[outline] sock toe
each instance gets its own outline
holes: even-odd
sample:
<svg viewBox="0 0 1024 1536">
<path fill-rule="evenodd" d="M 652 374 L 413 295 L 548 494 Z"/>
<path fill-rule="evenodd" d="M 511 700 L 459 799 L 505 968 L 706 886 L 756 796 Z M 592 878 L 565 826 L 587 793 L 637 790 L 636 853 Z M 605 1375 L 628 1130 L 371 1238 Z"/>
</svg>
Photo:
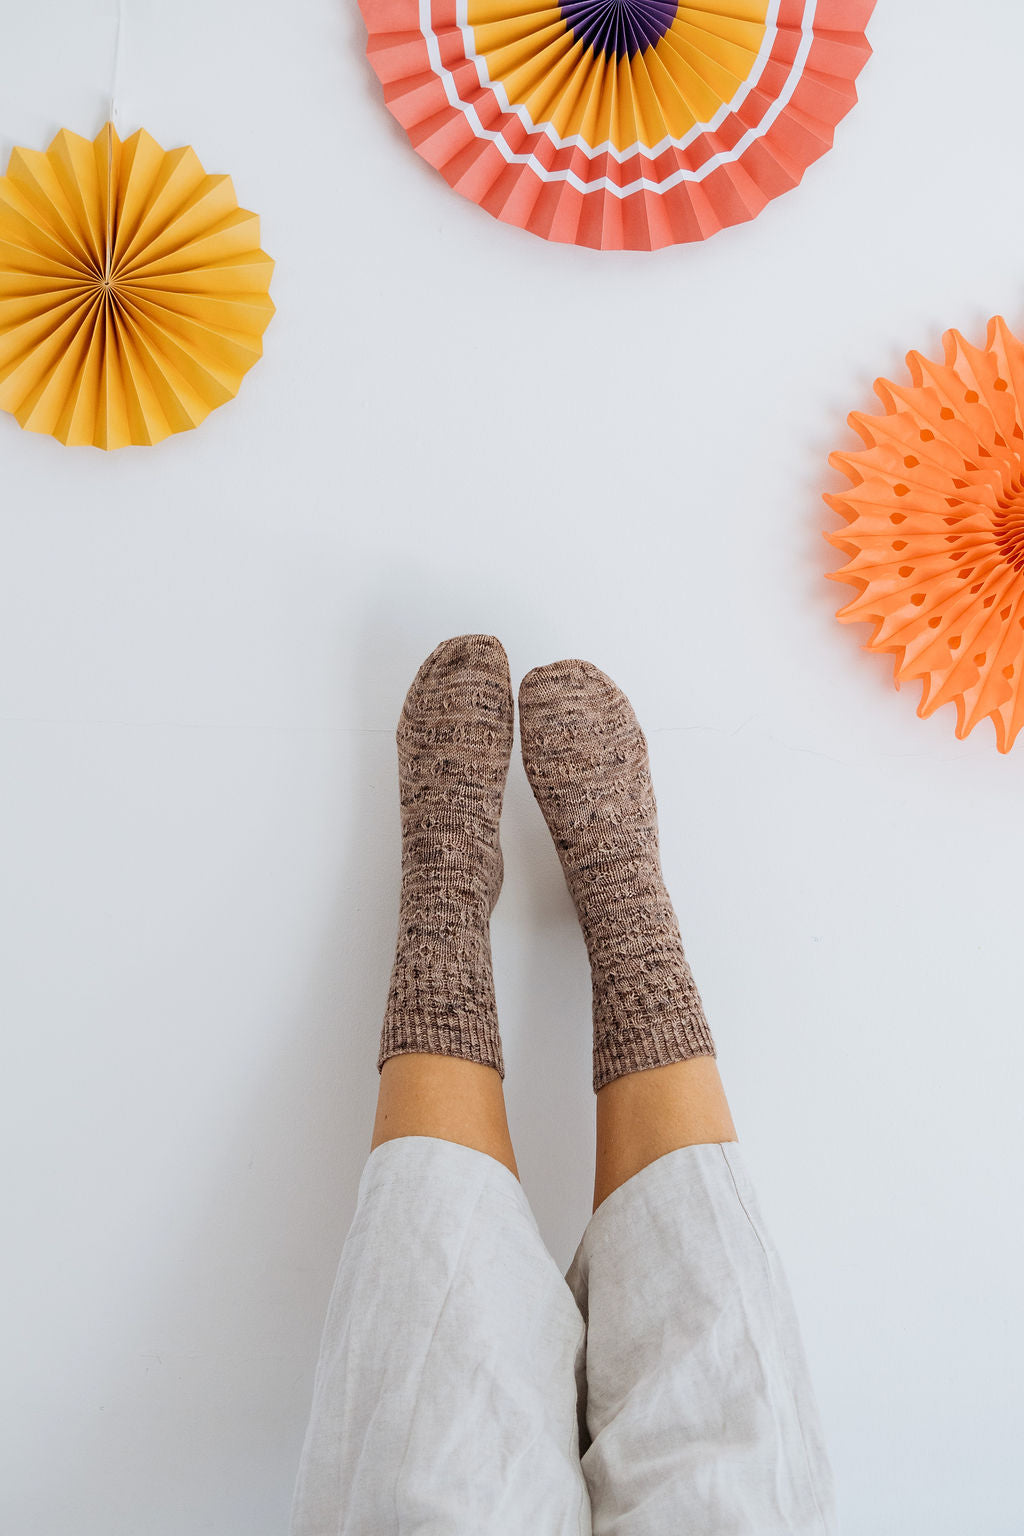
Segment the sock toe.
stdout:
<svg viewBox="0 0 1024 1536">
<path fill-rule="evenodd" d="M 592 773 L 621 758 L 623 745 L 631 759 L 638 749 L 645 755 L 647 743 L 628 698 L 608 675 L 588 661 L 568 658 L 534 670 L 523 679 L 519 695 L 521 746 L 526 772 L 535 790 L 551 770 L 567 781 Z"/>
<path fill-rule="evenodd" d="M 442 673 L 451 670 L 468 670 L 502 681 L 510 681 L 508 657 L 500 640 L 491 635 L 472 634 L 453 637 L 440 643 L 426 660 L 420 670 L 424 674 Z"/>
<path fill-rule="evenodd" d="M 468 732 L 479 740 L 486 756 L 492 758 L 491 746 L 507 761 L 511 754 L 514 707 L 508 659 L 500 640 L 490 635 L 462 635 L 441 642 L 421 666 L 409 690 L 403 708 L 399 730 L 428 728 L 434 741 L 454 729 L 464 741 Z"/>
<path fill-rule="evenodd" d="M 571 717 L 584 710 L 592 718 L 596 702 L 624 706 L 632 712 L 626 697 L 610 677 L 590 662 L 577 658 L 567 658 L 534 669 L 523 678 L 519 692 L 520 713 L 528 716 L 531 712 L 557 704 L 562 715 Z"/>
</svg>

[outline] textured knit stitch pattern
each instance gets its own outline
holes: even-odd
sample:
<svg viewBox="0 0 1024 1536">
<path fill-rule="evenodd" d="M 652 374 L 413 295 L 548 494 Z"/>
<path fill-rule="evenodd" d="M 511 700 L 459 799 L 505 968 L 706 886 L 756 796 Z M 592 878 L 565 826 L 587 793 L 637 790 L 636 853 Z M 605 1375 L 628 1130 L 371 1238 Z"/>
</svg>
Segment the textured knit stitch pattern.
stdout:
<svg viewBox="0 0 1024 1536">
<path fill-rule="evenodd" d="M 402 842 L 402 874 L 398 938 L 379 1050 L 378 1071 L 392 1055 L 415 1051 L 456 1056 L 493 1066 L 505 1077 L 494 993 L 489 924 L 504 876 L 498 825 L 512 746 L 514 709 L 507 658 L 499 640 L 484 634 L 446 640 L 424 661 L 405 699 L 397 730 Z"/>
<path fill-rule="evenodd" d="M 523 762 L 554 840 L 585 937 L 592 972 L 594 1032 L 593 1091 L 624 1074 L 716 1052 L 661 871 L 656 809 L 646 740 L 628 699 L 604 673 L 585 661 L 567 660 L 531 671 L 521 685 L 519 700 Z"/>
</svg>

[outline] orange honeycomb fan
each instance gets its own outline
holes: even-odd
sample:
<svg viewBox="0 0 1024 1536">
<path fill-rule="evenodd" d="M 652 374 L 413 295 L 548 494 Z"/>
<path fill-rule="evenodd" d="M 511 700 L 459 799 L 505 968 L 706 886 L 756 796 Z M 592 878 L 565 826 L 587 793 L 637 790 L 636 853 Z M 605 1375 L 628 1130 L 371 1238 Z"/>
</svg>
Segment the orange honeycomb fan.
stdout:
<svg viewBox="0 0 1024 1536">
<path fill-rule="evenodd" d="M 944 333 L 944 363 L 933 362 L 914 350 L 906 356 L 912 382 L 909 386 L 878 378 L 873 387 L 885 406 L 885 414 L 851 413 L 848 419 L 867 446 L 861 451 L 830 453 L 829 463 L 849 476 L 851 489 L 823 497 L 847 525 L 824 536 L 851 559 L 829 578 L 851 584 L 857 593 L 836 615 L 843 622 L 868 622 L 874 626 L 865 648 L 895 654 L 895 684 L 921 679 L 923 691 L 917 713 L 923 718 L 948 702 L 956 706 L 956 736 L 962 740 L 981 720 L 992 717 L 999 752 L 1008 752 L 1024 722 L 1024 364 L 1024 347 L 1000 316 L 990 318 L 984 347 L 973 348 L 956 329 Z"/>
</svg>

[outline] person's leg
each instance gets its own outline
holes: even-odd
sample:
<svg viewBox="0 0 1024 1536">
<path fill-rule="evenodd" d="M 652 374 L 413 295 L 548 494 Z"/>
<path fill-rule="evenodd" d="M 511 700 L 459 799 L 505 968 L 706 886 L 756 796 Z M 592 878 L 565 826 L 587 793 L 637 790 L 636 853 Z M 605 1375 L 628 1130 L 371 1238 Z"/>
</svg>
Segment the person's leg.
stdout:
<svg viewBox="0 0 1024 1536">
<path fill-rule="evenodd" d="M 383 1064 L 371 1150 L 389 1140 L 407 1136 L 428 1136 L 447 1140 L 483 1152 L 503 1163 L 518 1178 L 518 1172 L 507 1121 L 501 1075 L 490 1066 L 457 1058 L 424 1053 L 396 1055 Z"/>
<path fill-rule="evenodd" d="M 550 828 L 583 929 L 593 976 L 594 1034 L 593 1085 L 596 1093 L 597 1133 L 595 1207 L 616 1187 L 655 1159 L 684 1145 L 737 1139 L 716 1064 L 714 1043 L 682 944 L 676 916 L 661 873 L 655 800 L 645 738 L 628 700 L 606 675 L 585 661 L 569 660 L 534 670 L 520 688 L 522 754 L 528 777 Z"/>
<path fill-rule="evenodd" d="M 788 1285 L 745 1166 L 717 1068 L 714 1046 L 661 873 L 655 804 L 645 740 L 627 699 L 606 676 L 586 662 L 569 661 L 530 673 L 519 692 L 524 763 L 556 844 L 586 939 L 593 980 L 594 1026 L 593 1081 L 597 1104 L 596 1206 L 566 1277 L 587 1320 L 587 1350 L 580 1378 L 582 1463 L 591 1495 L 594 1536 L 661 1536 L 677 1530 L 692 1536 L 833 1536 L 835 1521 L 831 1472 Z"/>
<path fill-rule="evenodd" d="M 590 1502 L 580 1459 L 577 1385 L 586 1331 L 578 1304 L 544 1243 L 521 1184 L 499 1160 L 463 1144 L 432 1136 L 405 1135 L 382 1143 L 370 1153 L 362 1172 L 354 1215 L 344 1243 L 320 1342 L 310 1414 L 296 1480 L 289 1536 L 398 1536 L 427 1530 L 453 1536 L 591 1536 Z"/>
<path fill-rule="evenodd" d="M 310 1418 L 298 1473 L 290 1527 L 292 1536 L 397 1536 L 408 1531 L 444 1531 L 447 1536 L 590 1536 L 590 1504 L 579 1458 L 576 1373 L 583 1353 L 584 1325 L 578 1306 L 546 1247 L 517 1176 L 502 1096 L 503 1065 L 490 963 L 489 920 L 501 881 L 498 821 L 512 738 L 512 700 L 504 651 L 490 636 L 468 636 L 440 645 L 420 670 L 405 702 L 398 732 L 402 833 L 402 885 L 398 939 L 378 1057 L 380 1080 L 376 1122 L 322 1337 Z"/>
<path fill-rule="evenodd" d="M 440 644 L 420 668 L 403 705 L 397 733 L 402 840 L 402 877 L 398 936 L 378 1059 L 380 1085 L 371 1148 L 404 1135 L 436 1136 L 494 1156 L 518 1176 L 503 1098 L 504 1069 L 492 974 L 489 925 L 503 877 L 499 823 L 513 737 L 513 704 L 507 659 L 499 642 L 491 636 L 463 636 Z"/>
<path fill-rule="evenodd" d="M 591 1216 L 566 1276 L 587 1323 L 585 1363 L 579 1373 L 581 1463 L 590 1493 L 594 1536 L 662 1536 L 676 1531 L 705 1536 L 837 1536 L 835 1492 L 825 1436 L 788 1280 L 739 1144 L 727 1140 L 689 1144 L 656 1158 L 610 1193 Z"/>
<path fill-rule="evenodd" d="M 615 1189 L 657 1159 L 677 1149 L 696 1144 L 738 1140 L 715 1058 L 702 1056 L 624 1075 L 607 1083 L 596 1095 L 596 1158 L 593 1206 L 595 1210 Z"/>
</svg>

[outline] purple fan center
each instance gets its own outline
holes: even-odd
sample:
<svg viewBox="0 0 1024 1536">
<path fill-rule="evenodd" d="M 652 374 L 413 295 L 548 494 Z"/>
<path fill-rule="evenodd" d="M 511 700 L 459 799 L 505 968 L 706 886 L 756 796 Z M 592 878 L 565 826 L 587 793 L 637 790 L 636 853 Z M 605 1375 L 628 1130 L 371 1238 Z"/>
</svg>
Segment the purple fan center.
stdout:
<svg viewBox="0 0 1024 1536">
<path fill-rule="evenodd" d="M 565 0 L 561 5 L 561 16 L 576 41 L 593 48 L 595 55 L 603 54 L 609 59 L 630 59 L 658 43 L 670 28 L 677 14 L 677 0 Z"/>
</svg>

